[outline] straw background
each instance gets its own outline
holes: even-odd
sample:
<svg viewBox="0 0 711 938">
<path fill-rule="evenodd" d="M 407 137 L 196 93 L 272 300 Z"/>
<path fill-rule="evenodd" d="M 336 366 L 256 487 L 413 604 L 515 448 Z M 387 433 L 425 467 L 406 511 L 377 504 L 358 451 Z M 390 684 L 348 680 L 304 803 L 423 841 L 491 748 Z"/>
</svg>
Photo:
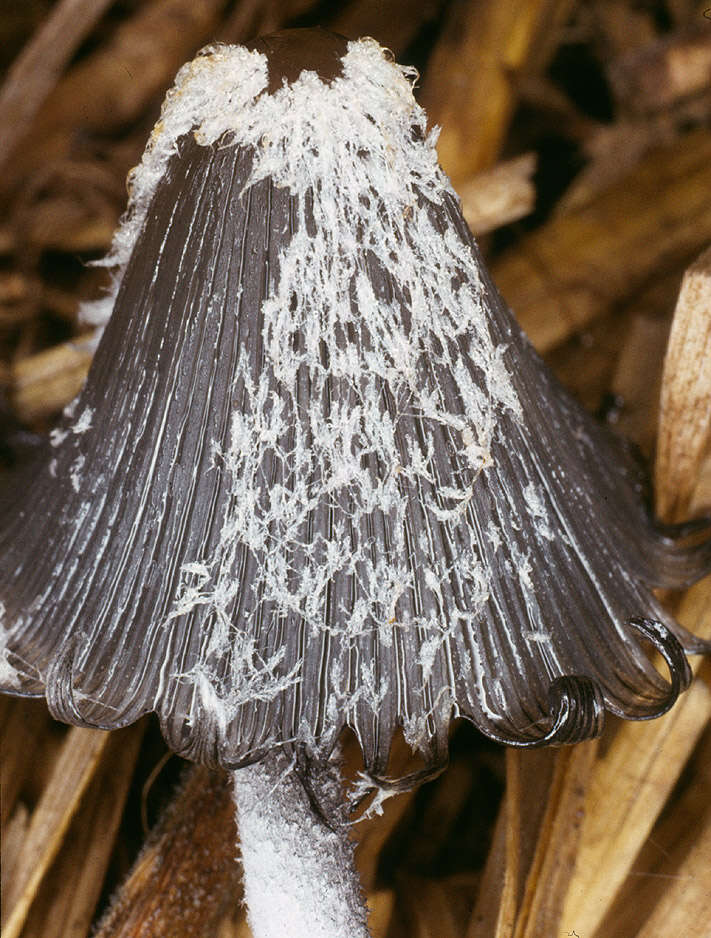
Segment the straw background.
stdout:
<svg viewBox="0 0 711 938">
<path fill-rule="evenodd" d="M 439 152 L 503 294 L 552 368 L 582 402 L 640 445 L 656 477 L 658 511 L 670 522 L 711 511 L 711 8 L 691 0 L 421 0 L 27 0 L 0 6 L 0 485 L 78 391 L 90 361 L 92 330 L 77 319 L 79 301 L 100 296 L 106 274 L 86 264 L 104 254 L 125 201 L 125 175 L 137 161 L 177 68 L 209 40 L 236 42 L 286 26 L 319 24 L 350 36 L 371 35 L 421 72 L 417 96 L 441 131 Z M 704 934 L 711 916 L 711 662 L 695 659 L 696 681 L 670 714 L 650 724 L 609 723 L 603 739 L 567 750 L 507 753 L 465 725 L 453 727 L 450 768 L 437 781 L 386 802 L 383 816 L 353 826 L 374 938 L 655 938 Z M 234 823 L 225 775 L 188 766 L 169 754 L 150 719 L 113 734 L 60 726 L 50 721 L 43 702 L 1 698 L 2 935 L 8 938 L 203 938 L 245 938 L 250 934 L 241 909 Z M 711 576 L 683 594 L 665 597 L 684 625 L 711 638 Z M 358 771 L 358 753 L 349 737 L 344 745 L 347 775 Z M 391 759 L 400 767 L 409 759 L 405 743 L 397 743 Z"/>
</svg>

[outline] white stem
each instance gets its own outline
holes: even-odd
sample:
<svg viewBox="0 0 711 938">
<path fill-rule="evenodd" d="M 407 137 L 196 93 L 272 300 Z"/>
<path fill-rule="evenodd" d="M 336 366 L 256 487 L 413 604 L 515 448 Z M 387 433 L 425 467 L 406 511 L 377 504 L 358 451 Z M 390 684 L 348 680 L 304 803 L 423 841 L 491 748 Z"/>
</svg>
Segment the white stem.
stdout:
<svg viewBox="0 0 711 938">
<path fill-rule="evenodd" d="M 249 924 L 255 938 L 369 938 L 365 907 L 353 859 L 353 848 L 344 819 L 343 798 L 336 761 L 310 767 L 307 782 L 313 798 L 319 805 L 330 826 L 316 812 L 291 762 L 281 753 L 274 752 L 261 762 L 234 772 L 234 793 L 244 875 L 244 887 Z"/>
</svg>

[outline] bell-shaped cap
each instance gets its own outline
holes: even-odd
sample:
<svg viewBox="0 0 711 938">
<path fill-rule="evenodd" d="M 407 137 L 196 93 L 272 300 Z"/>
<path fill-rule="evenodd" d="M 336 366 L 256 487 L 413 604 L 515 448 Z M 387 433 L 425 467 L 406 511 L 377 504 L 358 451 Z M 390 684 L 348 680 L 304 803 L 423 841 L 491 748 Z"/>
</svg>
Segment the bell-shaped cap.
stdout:
<svg viewBox="0 0 711 938">
<path fill-rule="evenodd" d="M 664 530 L 648 516 L 639 466 L 627 447 L 598 425 L 560 388 L 529 345 L 487 275 L 411 90 L 412 71 L 397 66 L 373 39 L 352 42 L 320 32 L 282 34 L 246 47 L 213 46 L 181 70 L 141 164 L 132 175 L 130 204 L 108 262 L 115 267 L 116 293 L 86 385 L 53 434 L 44 461 L 8 495 L 0 521 L 1 681 L 6 692 L 46 696 L 57 718 L 82 725 L 117 727 L 155 710 L 171 748 L 193 759 L 237 766 L 276 746 L 301 747 L 315 757 L 328 753 L 344 724 L 356 731 L 370 772 L 382 775 L 396 728 L 433 764 L 445 757 L 449 720 L 463 715 L 492 738 L 516 745 L 573 742 L 599 733 L 604 711 L 639 720 L 663 713 L 690 679 L 685 653 L 709 649 L 666 614 L 651 590 L 692 582 L 711 566 L 709 530 Z M 672 679 L 662 678 L 647 655 L 651 644 L 666 658 Z"/>
</svg>

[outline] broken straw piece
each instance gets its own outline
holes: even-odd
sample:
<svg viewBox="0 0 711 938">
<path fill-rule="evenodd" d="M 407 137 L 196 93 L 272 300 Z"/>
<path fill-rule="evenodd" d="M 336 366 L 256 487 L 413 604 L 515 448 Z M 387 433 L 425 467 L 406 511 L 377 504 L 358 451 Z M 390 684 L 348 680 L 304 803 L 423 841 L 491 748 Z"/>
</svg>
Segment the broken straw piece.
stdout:
<svg viewBox="0 0 711 938">
<path fill-rule="evenodd" d="M 674 519 L 681 517 L 688 506 L 703 457 L 711 441 L 711 248 L 708 248 L 687 270 L 683 279 L 674 317 L 665 360 L 660 413 L 656 473 L 658 501 L 657 508 L 662 517 Z"/>
</svg>

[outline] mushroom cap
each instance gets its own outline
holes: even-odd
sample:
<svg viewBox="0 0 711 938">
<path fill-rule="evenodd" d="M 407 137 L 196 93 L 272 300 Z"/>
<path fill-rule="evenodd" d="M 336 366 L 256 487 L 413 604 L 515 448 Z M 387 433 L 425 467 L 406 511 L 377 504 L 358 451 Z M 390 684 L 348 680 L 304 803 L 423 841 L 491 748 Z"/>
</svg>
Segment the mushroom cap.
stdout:
<svg viewBox="0 0 711 938">
<path fill-rule="evenodd" d="M 107 262 L 116 272 L 112 310 L 83 391 L 66 411 L 30 481 L 17 480 L 0 513 L 0 688 L 11 693 L 46 696 L 53 715 L 67 722 L 113 729 L 155 710 L 170 747 L 190 759 L 233 766 L 255 760 L 277 745 L 325 757 L 345 724 L 355 729 L 370 773 L 382 776 L 396 728 L 433 765 L 445 759 L 451 717 L 465 716 L 492 738 L 518 746 L 573 742 L 599 733 L 605 710 L 636 720 L 664 713 L 690 679 L 685 653 L 710 649 L 675 622 L 652 595 L 653 586 L 678 587 L 711 568 L 711 540 L 702 528 L 663 529 L 647 513 L 642 470 L 630 449 L 585 413 L 546 370 L 489 279 L 411 89 L 412 71 L 395 65 L 373 39 L 350 42 L 321 30 L 280 33 L 245 47 L 212 46 L 181 70 L 131 185 L 130 203 Z M 665 682 L 645 654 L 650 643 L 666 657 L 672 679 Z"/>
</svg>

